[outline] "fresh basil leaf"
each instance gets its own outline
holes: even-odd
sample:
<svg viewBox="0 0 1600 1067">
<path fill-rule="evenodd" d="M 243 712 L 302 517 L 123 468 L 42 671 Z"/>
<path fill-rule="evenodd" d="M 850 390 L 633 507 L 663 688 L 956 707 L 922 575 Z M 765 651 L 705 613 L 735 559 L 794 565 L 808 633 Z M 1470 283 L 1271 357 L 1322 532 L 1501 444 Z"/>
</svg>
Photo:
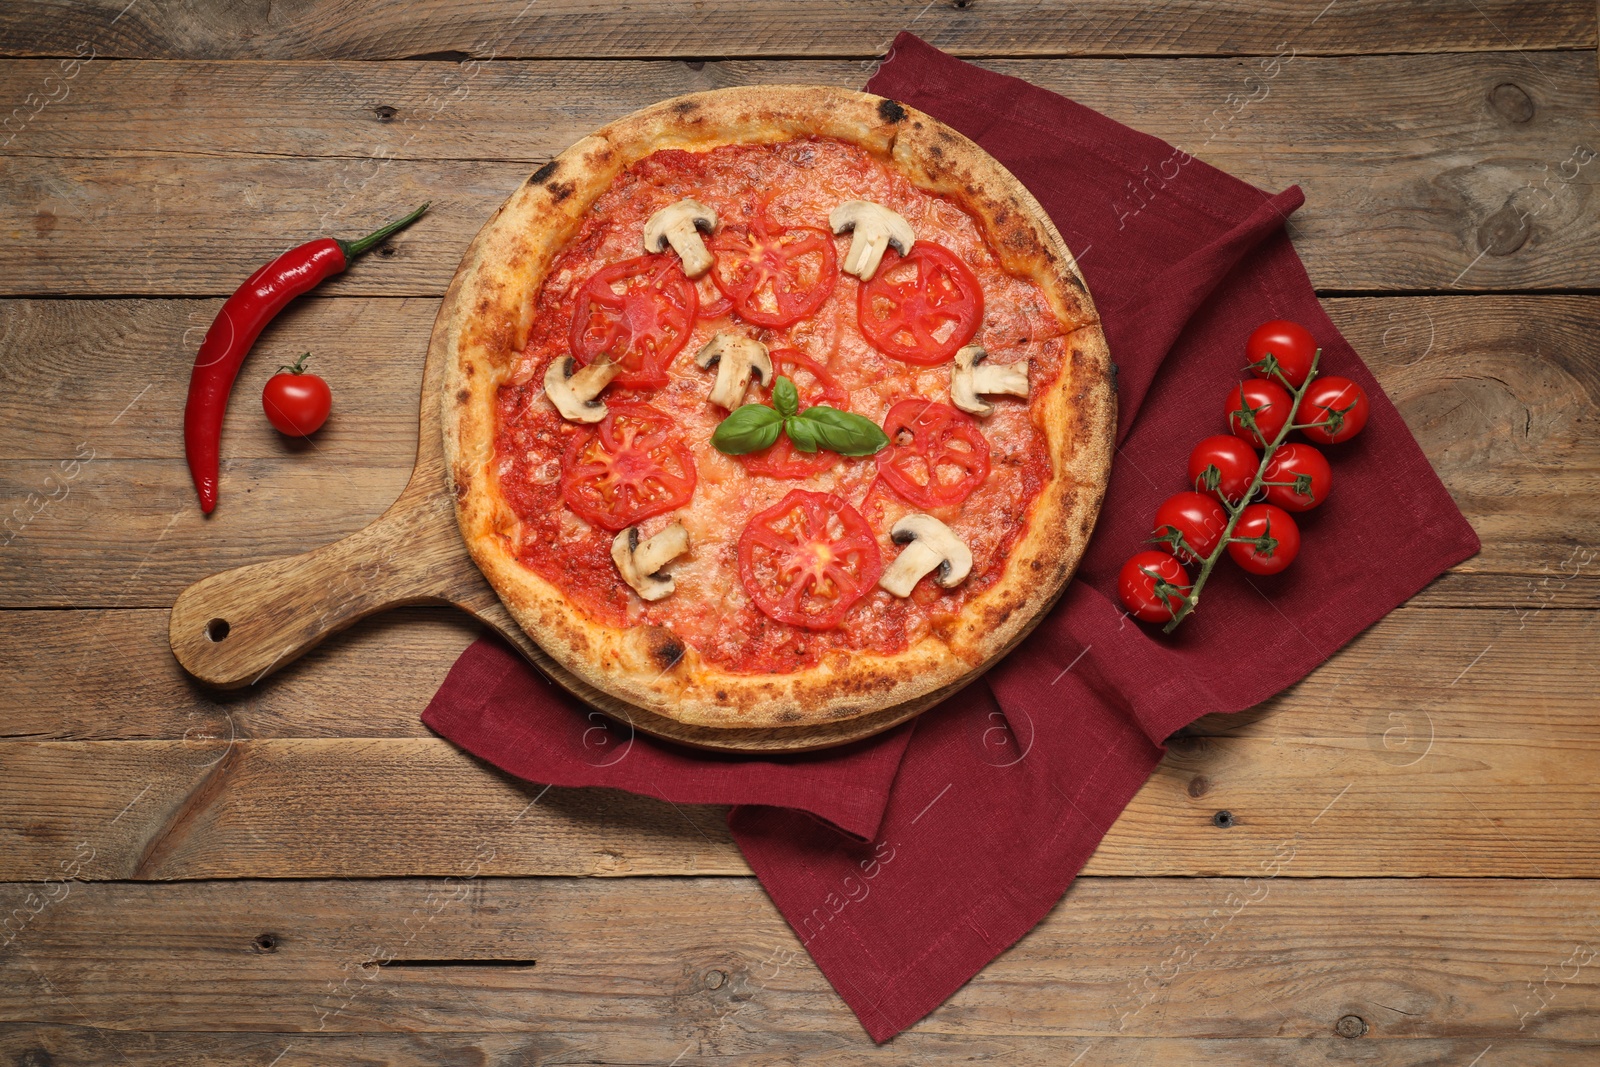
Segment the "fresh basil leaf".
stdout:
<svg viewBox="0 0 1600 1067">
<path fill-rule="evenodd" d="M 888 438 L 877 424 L 864 416 L 839 410 L 827 405 L 816 405 L 800 413 L 791 423 L 799 421 L 807 422 L 820 446 L 847 456 L 865 456 L 875 454 L 888 445 Z M 791 424 L 789 431 L 792 440 L 795 434 Z"/>
<path fill-rule="evenodd" d="M 797 390 L 792 380 L 785 376 L 776 377 L 772 392 L 772 399 L 777 412 L 786 418 L 795 416 L 798 411 L 799 399 Z"/>
<path fill-rule="evenodd" d="M 718 425 L 711 438 L 714 447 L 725 454 L 740 455 L 758 451 L 775 443 L 783 427 L 783 417 L 772 408 L 761 404 L 746 404 L 736 409 Z"/>
<path fill-rule="evenodd" d="M 813 423 L 800 416 L 784 419 L 784 429 L 796 449 L 806 453 L 816 453 L 822 444 Z"/>
</svg>

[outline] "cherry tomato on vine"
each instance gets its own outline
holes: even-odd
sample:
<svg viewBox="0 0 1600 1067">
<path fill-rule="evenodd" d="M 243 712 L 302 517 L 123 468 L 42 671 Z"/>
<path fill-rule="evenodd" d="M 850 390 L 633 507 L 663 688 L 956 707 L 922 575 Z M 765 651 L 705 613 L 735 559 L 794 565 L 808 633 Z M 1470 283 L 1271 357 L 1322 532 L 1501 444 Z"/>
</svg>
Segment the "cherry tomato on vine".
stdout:
<svg viewBox="0 0 1600 1067">
<path fill-rule="evenodd" d="M 1318 347 L 1310 332 L 1297 323 L 1286 320 L 1272 320 L 1257 327 L 1247 340 L 1246 353 L 1252 373 L 1258 378 L 1280 382 L 1286 380 L 1290 388 L 1298 389 L 1309 377 Z M 1281 377 L 1273 373 L 1275 368 Z"/>
<path fill-rule="evenodd" d="M 1300 535 L 1297 525 L 1288 512 L 1272 504 L 1251 504 L 1243 510 L 1226 550 L 1235 562 L 1250 574 L 1269 575 L 1281 572 L 1293 562 L 1299 551 Z"/>
<path fill-rule="evenodd" d="M 1120 572 L 1118 582 L 1119 597 L 1128 611 L 1137 618 L 1149 622 L 1168 622 L 1181 607 L 1192 586 L 1187 571 L 1173 555 L 1159 550 L 1146 550 L 1136 554 L 1125 563 Z"/>
<path fill-rule="evenodd" d="M 1265 500 L 1290 512 L 1305 512 L 1321 504 L 1326 498 L 1331 485 L 1331 468 L 1325 457 L 1313 446 L 1301 443 L 1290 443 L 1282 446 L 1275 452 L 1265 471 Z"/>
<path fill-rule="evenodd" d="M 1196 491 L 1232 503 L 1238 503 L 1250 487 L 1259 466 L 1259 456 L 1248 444 L 1236 437 L 1228 435 L 1215 435 L 1204 439 L 1196 445 L 1188 460 L 1188 475 L 1190 483 Z"/>
<path fill-rule="evenodd" d="M 1228 513 L 1214 497 L 1198 492 L 1189 491 L 1176 494 L 1165 501 L 1155 513 L 1151 540 L 1169 550 L 1183 563 L 1196 563 L 1208 558 L 1218 545 L 1229 518 Z"/>
<path fill-rule="evenodd" d="M 1303 426 L 1302 433 L 1311 440 L 1323 444 L 1334 444 L 1349 440 L 1361 432 L 1368 420 L 1370 409 L 1368 397 L 1360 386 L 1346 378 L 1334 376 L 1322 376 L 1313 381 L 1301 402 L 1295 420 Z"/>
<path fill-rule="evenodd" d="M 263 407 L 270 422 L 280 432 L 289 436 L 309 437 L 324 425 L 331 410 L 331 391 L 324 379 L 305 370 L 305 363 L 310 355 L 308 351 L 292 365 L 280 367 L 280 372 L 268 379 L 263 392 Z"/>
<path fill-rule="evenodd" d="M 875 275 L 858 290 L 857 324 L 865 337 L 881 351 L 904 362 L 920 365 L 936 365 L 949 359 L 974 336 L 983 318 L 983 295 L 975 275 L 957 255 L 938 244 L 919 240 L 904 258 L 892 249 L 887 251 Z"/>
<path fill-rule="evenodd" d="M 1275 440 L 1292 415 L 1293 398 L 1280 384 L 1260 379 L 1250 379 L 1231 390 L 1227 400 L 1226 413 L 1230 430 L 1236 437 L 1250 444 L 1265 447 Z"/>
<path fill-rule="evenodd" d="M 840 496 L 795 489 L 774 506 L 752 516 L 736 547 L 741 581 L 758 608 L 773 619 L 812 630 L 836 627 L 853 605 L 873 590 L 882 570 L 881 554 L 874 534 L 858 511 Z"/>
</svg>

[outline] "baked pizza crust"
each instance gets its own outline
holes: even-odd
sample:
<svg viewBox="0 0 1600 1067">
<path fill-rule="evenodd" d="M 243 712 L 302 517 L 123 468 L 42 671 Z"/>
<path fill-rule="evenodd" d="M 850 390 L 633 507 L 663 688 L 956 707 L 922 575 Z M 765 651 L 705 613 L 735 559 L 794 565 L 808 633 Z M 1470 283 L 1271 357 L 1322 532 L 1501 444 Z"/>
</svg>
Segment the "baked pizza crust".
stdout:
<svg viewBox="0 0 1600 1067">
<path fill-rule="evenodd" d="M 1115 435 L 1115 402 L 1109 354 L 1085 284 L 1062 238 L 1030 192 L 975 143 L 924 113 L 878 96 L 827 87 L 775 86 L 717 90 L 667 100 L 604 126 L 537 170 L 483 227 L 466 254 L 436 319 L 432 344 L 447 360 L 442 418 L 445 454 L 462 535 L 477 564 L 519 625 L 566 670 L 593 688 L 677 722 L 712 728 L 787 727 L 840 722 L 926 698 L 974 677 L 1020 641 L 1056 600 L 1084 551 L 1105 489 Z M 534 299 L 552 262 L 577 231 L 588 208 L 627 166 L 663 148 L 702 150 L 729 143 L 782 141 L 815 135 L 852 142 L 885 159 L 924 190 L 951 196 L 977 219 L 1006 269 L 1029 276 L 1041 287 L 1068 333 L 1060 377 L 1037 392 L 1031 406 L 1049 444 L 1052 473 L 1032 505 L 1027 526 L 995 584 L 968 600 L 954 626 L 894 654 L 855 653 L 784 675 L 734 674 L 706 661 L 665 627 L 650 625 L 621 629 L 591 620 L 557 588 L 517 561 L 504 534 L 517 520 L 497 489 L 493 468 L 497 394 L 527 342 Z"/>
</svg>

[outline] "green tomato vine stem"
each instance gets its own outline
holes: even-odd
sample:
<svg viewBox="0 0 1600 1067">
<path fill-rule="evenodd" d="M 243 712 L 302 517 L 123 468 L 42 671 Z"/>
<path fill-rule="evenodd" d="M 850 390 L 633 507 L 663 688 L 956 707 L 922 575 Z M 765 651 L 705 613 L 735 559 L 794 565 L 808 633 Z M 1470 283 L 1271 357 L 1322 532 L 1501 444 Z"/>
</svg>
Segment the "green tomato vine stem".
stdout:
<svg viewBox="0 0 1600 1067">
<path fill-rule="evenodd" d="M 1221 502 L 1230 516 L 1216 547 L 1204 561 L 1188 595 L 1183 598 L 1183 605 L 1163 628 L 1164 633 L 1172 633 L 1197 607 L 1201 592 L 1217 562 L 1225 552 L 1229 543 L 1236 540 L 1253 541 L 1257 539 L 1234 539 L 1233 534 L 1242 513 L 1265 484 L 1265 475 L 1274 455 L 1292 431 L 1307 428 L 1292 421 L 1303 399 L 1316 377 L 1321 351 L 1318 347 L 1313 357 L 1309 372 L 1298 389 L 1292 387 L 1279 369 L 1274 366 L 1272 372 L 1293 395 L 1289 416 L 1273 441 L 1265 447 L 1256 473 L 1249 487 L 1235 505 L 1224 497 Z M 1322 423 L 1307 424 L 1315 427 Z"/>
</svg>

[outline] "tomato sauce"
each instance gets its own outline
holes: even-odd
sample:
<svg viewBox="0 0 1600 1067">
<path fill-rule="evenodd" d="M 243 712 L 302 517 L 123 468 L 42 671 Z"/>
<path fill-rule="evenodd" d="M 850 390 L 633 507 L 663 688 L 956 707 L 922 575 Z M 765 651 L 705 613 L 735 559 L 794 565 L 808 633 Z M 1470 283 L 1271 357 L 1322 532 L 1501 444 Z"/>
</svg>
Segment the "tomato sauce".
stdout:
<svg viewBox="0 0 1600 1067">
<path fill-rule="evenodd" d="M 1031 408 L 1060 375 L 1065 347 L 1062 327 L 1036 283 L 1005 271 L 975 220 L 951 199 L 926 192 L 857 146 L 824 139 L 801 139 L 772 145 L 731 145 L 700 152 L 664 149 L 633 165 L 598 199 L 573 240 L 559 254 L 535 299 L 531 336 L 513 374 L 499 390 L 495 469 L 502 494 L 519 521 L 506 534 L 519 561 L 558 587 L 596 621 L 615 626 L 654 624 L 669 628 L 710 663 L 738 673 L 786 672 L 857 651 L 893 653 L 953 622 L 966 600 L 996 582 L 1050 471 L 1045 439 Z M 842 272 L 814 312 L 785 327 L 761 327 L 742 320 L 706 275 L 695 282 L 698 310 L 690 335 L 665 368 L 666 383 L 655 388 L 610 386 L 602 400 L 644 402 L 669 416 L 696 466 L 693 496 L 686 504 L 638 523 L 643 538 L 678 520 L 689 532 L 691 550 L 668 566 L 677 590 L 658 602 L 644 603 L 621 581 L 609 553 L 614 534 L 577 516 L 562 495 L 562 460 L 574 438 L 597 431 L 563 421 L 543 393 L 543 374 L 551 361 L 572 354 L 573 314 L 587 283 L 600 270 L 642 255 L 642 227 L 652 213 L 687 196 L 709 205 L 719 214 L 717 234 L 743 226 L 827 228 L 828 213 L 841 201 L 865 198 L 904 215 L 921 243 L 936 243 L 959 259 L 981 286 L 983 313 L 974 338 L 997 364 L 1027 363 L 1033 401 L 995 396 L 995 414 L 976 421 L 989 446 L 988 475 L 959 504 L 917 509 L 882 481 L 876 459 L 843 457 L 802 478 L 774 478 L 746 460 L 715 452 L 709 438 L 726 412 L 706 402 L 715 373 L 697 368 L 693 354 L 719 330 L 739 330 L 775 350 L 792 349 L 823 370 L 847 397 L 841 406 L 881 424 L 893 403 L 910 397 L 948 402 L 950 364 L 918 365 L 891 358 L 863 337 L 857 318 L 858 279 Z M 877 539 L 884 568 L 899 554 L 887 530 L 906 513 L 924 509 L 944 521 L 971 549 L 975 561 L 969 579 L 949 592 L 925 579 L 903 600 L 874 587 L 831 629 L 811 629 L 777 621 L 759 610 L 739 578 L 738 543 L 752 515 L 774 506 L 795 488 L 837 494 L 859 511 Z M 837 261 L 845 260 L 849 234 L 834 238 Z M 751 387 L 746 402 L 766 400 L 764 391 Z"/>
</svg>

